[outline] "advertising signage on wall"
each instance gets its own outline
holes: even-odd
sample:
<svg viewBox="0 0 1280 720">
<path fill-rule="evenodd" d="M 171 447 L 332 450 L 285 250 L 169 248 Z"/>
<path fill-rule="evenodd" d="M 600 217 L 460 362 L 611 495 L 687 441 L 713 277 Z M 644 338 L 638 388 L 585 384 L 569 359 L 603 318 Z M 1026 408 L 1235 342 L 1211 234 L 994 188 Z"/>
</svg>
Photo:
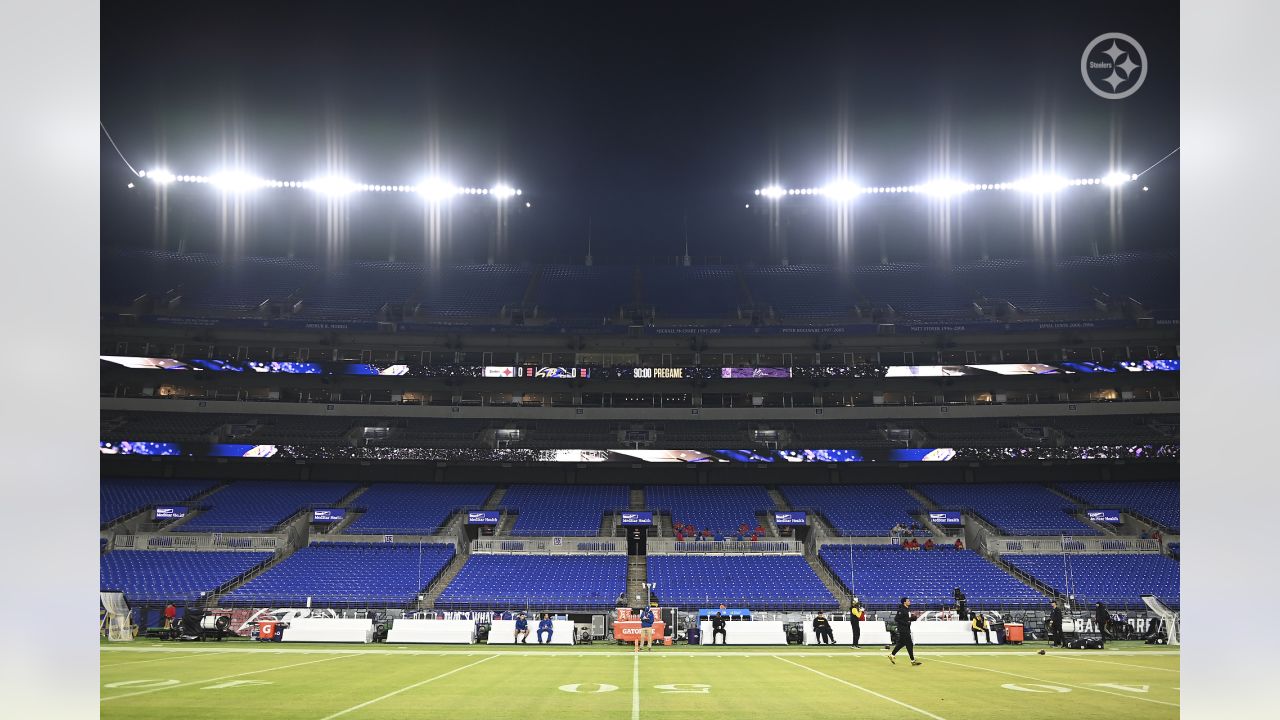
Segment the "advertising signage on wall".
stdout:
<svg viewBox="0 0 1280 720">
<path fill-rule="evenodd" d="M 961 525 L 963 522 L 962 517 L 962 513 L 958 511 L 929 511 L 929 517 L 930 521 L 938 525 Z"/>
<path fill-rule="evenodd" d="M 621 513 L 621 525 L 626 526 L 651 526 L 653 523 L 653 513 L 650 511 L 625 511 Z"/>
<path fill-rule="evenodd" d="M 1087 515 L 1088 519 L 1094 522 L 1101 523 L 1110 523 L 1117 524 L 1122 522 L 1121 516 L 1119 510 L 1088 510 Z"/>
<path fill-rule="evenodd" d="M 153 520 L 164 520 L 185 518 L 188 510 L 187 506 L 155 506 L 152 517 Z"/>
<path fill-rule="evenodd" d="M 807 524 L 807 513 L 803 511 L 775 511 L 775 524 L 779 526 L 802 526 Z"/>
<path fill-rule="evenodd" d="M 1170 372 L 1180 372 L 1180 359 L 1106 362 L 1080 362 L 889 366 L 867 363 L 844 366 L 742 367 L 691 366 L 687 367 L 604 367 L 425 365 L 394 363 L 300 362 L 162 358 L 103 355 L 99 361 L 112 366 L 140 370 L 366 376 L 432 378 L 594 379 L 603 380 L 661 380 L 716 379 L 729 380 L 815 378 L 906 378 L 915 377 L 928 378 L 989 375 L 1100 374 Z"/>
<path fill-rule="evenodd" d="M 342 521 L 345 517 L 345 509 L 339 508 L 319 508 L 313 510 L 311 523 L 325 523 Z"/>
<path fill-rule="evenodd" d="M 494 510 L 484 510 L 480 511 L 468 511 L 467 525 L 498 525 L 500 516 L 500 511 Z"/>
</svg>

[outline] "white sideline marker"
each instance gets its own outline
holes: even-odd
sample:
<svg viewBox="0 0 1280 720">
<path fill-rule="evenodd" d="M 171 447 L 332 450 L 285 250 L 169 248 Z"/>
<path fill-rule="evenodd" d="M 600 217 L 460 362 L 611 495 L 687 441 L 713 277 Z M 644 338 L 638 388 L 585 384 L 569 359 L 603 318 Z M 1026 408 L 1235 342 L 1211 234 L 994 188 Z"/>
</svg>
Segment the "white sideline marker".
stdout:
<svg viewBox="0 0 1280 720">
<path fill-rule="evenodd" d="M 171 685 L 101 698 L 99 702 L 104 702 L 171 689 L 220 681 L 243 676 L 257 674 L 333 660 L 357 656 L 354 654 L 338 655 L 286 665 L 241 673 Z"/>
<path fill-rule="evenodd" d="M 1179 704 L 1148 698 L 1138 697 L 1132 694 L 1104 690 L 1084 685 L 1080 685 L 1059 681 L 1051 681 L 1029 676 L 951 661 L 937 659 L 931 655 L 932 661 L 946 664 L 1005 675 L 1048 684 L 1056 684 L 1078 689 L 1105 694 L 1146 702 L 1176 707 L 1180 707 Z"/>
<path fill-rule="evenodd" d="M 936 720 L 945 720 L 944 718 L 924 710 L 874 691 L 820 671 L 813 668 L 796 663 L 777 655 L 773 655 L 776 659 L 806 670 L 864 692 L 875 696 Z"/>
<path fill-rule="evenodd" d="M 410 685 L 365 702 L 359 704 L 325 717 L 323 720 L 331 720 L 376 703 L 399 694 L 480 664 L 493 659 L 500 655 L 494 654 L 472 663 Z"/>
<path fill-rule="evenodd" d="M 172 657 L 162 657 L 143 660 L 138 660 L 104 665 L 100 665 L 100 669 L 112 668 L 121 666 L 164 661 L 182 660 L 181 659 L 233 652 L 232 650 L 220 650 L 216 651 L 206 651 Z"/>
<path fill-rule="evenodd" d="M 1056 654 L 1051 657 L 1058 657 L 1056 658 L 1116 665 L 1147 670 L 1154 670 L 1167 672 L 1180 673 L 1179 669 L 1162 668 L 1158 667 L 1143 665 L 1137 665 L 1130 663 L 1123 663 L 1098 659 L 1070 656 Z"/>
</svg>

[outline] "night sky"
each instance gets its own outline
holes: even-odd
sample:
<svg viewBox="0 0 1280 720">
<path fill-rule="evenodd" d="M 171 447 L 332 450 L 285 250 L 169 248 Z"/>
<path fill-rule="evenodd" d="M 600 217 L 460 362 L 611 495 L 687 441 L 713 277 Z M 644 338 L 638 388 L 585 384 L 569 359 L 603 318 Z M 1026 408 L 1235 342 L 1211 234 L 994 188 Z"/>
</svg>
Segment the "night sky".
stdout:
<svg viewBox="0 0 1280 720">
<path fill-rule="evenodd" d="M 410 184 L 425 178 L 433 156 L 441 175 L 460 185 L 489 186 L 502 179 L 526 190 L 510 218 L 508 261 L 581 261 L 590 225 L 597 262 L 681 255 L 686 221 L 691 255 L 731 262 L 770 262 L 768 218 L 753 190 L 775 179 L 788 186 L 820 186 L 835 177 L 842 133 L 850 177 L 872 186 L 926 181 L 946 158 L 952 175 L 974 182 L 999 182 L 1027 174 L 1036 137 L 1054 146 L 1060 175 L 1086 177 L 1106 174 L 1115 151 L 1124 170 L 1139 172 L 1178 146 L 1178 10 L 1176 2 L 1099 2 L 730 3 L 472 2 L 110 2 L 102 13 L 102 120 L 134 166 L 208 175 L 236 160 L 261 177 L 303 180 L 323 174 L 330 159 L 360 182 Z M 306 190 L 261 191 L 244 201 L 245 219 L 233 248 L 228 248 L 222 206 L 213 188 L 183 184 L 168 191 L 162 229 L 151 184 L 125 189 L 131 175 L 104 138 L 102 145 L 103 246 L 159 247 L 216 252 L 422 260 L 426 242 L 421 198 L 406 195 L 356 194 L 346 204 L 346 229 L 338 246 L 326 240 L 324 204 Z M 1105 189 L 1071 188 L 1058 201 L 1059 230 L 1049 251 L 1058 254 L 1177 246 L 1177 155 L 1124 191 L 1122 235 L 1113 235 Z M 851 242 L 854 261 L 938 259 L 926 198 L 873 196 L 855 201 Z M 947 253 L 952 259 L 1028 252 L 1029 202 L 1014 193 L 969 194 L 955 205 Z M 1140 91 L 1125 100 L 1108 101 L 1089 93 L 1080 76 L 1080 54 L 1094 36 L 1115 30 L 1135 37 L 1146 50 L 1151 73 Z M 792 262 L 832 262 L 831 204 L 820 198 L 792 198 L 782 208 Z M 455 198 L 440 251 L 445 262 L 483 261 L 496 203 L 491 197 Z"/>
</svg>

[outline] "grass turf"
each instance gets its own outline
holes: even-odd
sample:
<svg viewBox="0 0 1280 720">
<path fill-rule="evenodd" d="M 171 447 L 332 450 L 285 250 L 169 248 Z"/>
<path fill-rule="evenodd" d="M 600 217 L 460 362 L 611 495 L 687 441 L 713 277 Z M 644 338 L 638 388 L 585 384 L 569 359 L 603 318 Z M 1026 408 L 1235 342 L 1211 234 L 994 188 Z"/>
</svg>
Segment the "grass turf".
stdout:
<svg viewBox="0 0 1280 720">
<path fill-rule="evenodd" d="M 1048 651 L 1044 657 L 1035 653 L 1043 644 L 993 648 L 954 646 L 919 648 L 920 667 L 910 666 L 903 652 L 892 666 L 882 650 L 808 647 L 673 647 L 638 655 L 613 643 L 568 647 L 336 645 L 229 642 L 189 644 L 137 640 L 128 644 L 104 644 L 101 653 L 101 717 L 143 720 L 154 718 L 261 718 L 265 720 L 408 719 L 438 718 L 630 720 L 677 717 L 710 720 L 750 717 L 995 719 L 1086 718 L 1178 718 L 1179 657 L 1175 649 L 1115 642 L 1104 651 Z"/>
</svg>

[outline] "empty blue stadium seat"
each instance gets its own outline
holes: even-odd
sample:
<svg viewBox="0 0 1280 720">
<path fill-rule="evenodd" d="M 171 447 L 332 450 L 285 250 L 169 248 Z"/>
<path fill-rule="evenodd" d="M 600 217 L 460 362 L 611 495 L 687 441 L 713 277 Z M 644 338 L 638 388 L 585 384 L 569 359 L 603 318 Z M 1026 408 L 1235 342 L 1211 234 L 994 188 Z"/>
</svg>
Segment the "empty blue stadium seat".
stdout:
<svg viewBox="0 0 1280 720">
<path fill-rule="evenodd" d="M 912 523 L 914 519 L 910 514 L 920 512 L 919 501 L 901 486 L 892 485 L 783 485 L 778 487 L 793 509 L 820 513 L 838 534 L 850 536 L 887 536 L 895 525 Z M 929 535 L 925 530 L 915 533 L 921 537 Z"/>
<path fill-rule="evenodd" d="M 100 522 L 105 525 L 156 504 L 179 504 L 212 488 L 216 483 L 206 480 L 160 479 L 123 479 L 103 478 L 100 483 Z"/>
<path fill-rule="evenodd" d="M 207 501 L 212 507 L 194 516 L 174 530 L 184 532 L 232 531 L 243 532 L 266 532 L 309 505 L 333 505 L 355 489 L 355 485 L 350 483 L 283 481 L 262 482 L 254 481 L 237 481 L 219 491 Z"/>
<path fill-rule="evenodd" d="M 818 556 L 846 588 L 850 587 L 865 604 L 894 605 L 905 595 L 924 607 L 932 608 L 953 603 L 953 589 L 959 587 L 964 591 L 972 606 L 993 605 L 1035 606 L 1045 603 L 1044 596 L 975 552 L 968 550 L 955 550 L 947 544 L 930 551 L 907 551 L 896 545 L 822 545 Z"/>
<path fill-rule="evenodd" d="M 554 555 L 506 555 L 472 554 L 459 573 L 439 597 L 435 605 L 439 609 L 480 607 L 485 609 L 539 607 L 562 609 L 602 609 L 612 607 L 625 589 L 627 576 L 627 559 L 625 555 L 558 556 Z"/>
<path fill-rule="evenodd" d="M 1099 509 L 1115 509 L 1132 512 L 1148 517 L 1163 526 L 1177 532 L 1180 525 L 1180 497 L 1179 486 L 1176 481 L 1134 481 L 1130 482 L 1065 482 L 1056 484 L 1059 489 Z"/>
<path fill-rule="evenodd" d="M 335 605 L 406 606 L 415 602 L 419 593 L 426 588 L 453 558 L 455 551 L 452 545 L 432 544 L 347 543 L 312 543 L 232 592 L 225 599 L 228 603 L 302 605 L 310 598 L 313 605 Z"/>
<path fill-rule="evenodd" d="M 975 484 L 928 484 L 917 486 L 917 490 L 944 509 L 959 509 L 974 512 L 1006 534 L 1019 535 L 1051 535 L 1063 533 L 1073 535 L 1096 535 L 1101 533 L 1071 515 L 1077 510 L 1070 501 L 1039 485 L 1028 483 L 979 483 Z"/>
<path fill-rule="evenodd" d="M 271 558 L 272 553 L 252 551 L 206 551 L 130 550 L 115 550 L 100 556 L 100 590 L 122 590 L 130 602 L 166 602 L 185 603 L 198 601 L 202 596 L 231 581 Z"/>
<path fill-rule="evenodd" d="M 478 508 L 492 492 L 493 485 L 393 483 L 374 483 L 352 503 L 366 511 L 342 531 L 351 534 L 432 534 L 443 525 L 453 512 L 466 507 Z"/>
<path fill-rule="evenodd" d="M 1152 594 L 1168 605 L 1175 607 L 1180 605 L 1180 571 L 1178 562 L 1168 557 L 1154 553 L 1106 554 L 1056 554 L 1010 554 L 1002 556 L 1002 560 L 1034 577 L 1061 594 L 1072 593 L 1077 599 L 1077 604 L 1101 601 L 1113 606 L 1142 606 L 1140 595 Z M 1072 583 L 1068 588 L 1067 577 Z"/>
<path fill-rule="evenodd" d="M 599 534 L 603 513 L 626 509 L 629 505 L 629 487 L 620 485 L 569 485 L 513 484 L 507 490 L 500 504 L 500 509 L 519 512 L 511 535 L 550 536 L 561 535 L 578 536 Z"/>
<path fill-rule="evenodd" d="M 757 609 L 779 609 L 792 607 L 811 609 L 836 607 L 839 603 L 801 555 L 747 555 L 743 556 L 709 554 L 705 555 L 648 555 L 648 581 L 656 584 L 655 592 L 663 604 L 691 607 L 714 607 L 720 604 Z"/>
<path fill-rule="evenodd" d="M 775 506 L 766 489 L 760 485 L 673 486 L 665 485 L 651 486 L 645 488 L 646 503 L 652 510 L 669 512 L 673 522 L 694 524 L 698 530 L 709 529 L 718 537 L 736 537 L 739 532 L 739 526 L 744 523 L 754 529 L 759 522 L 756 513 L 771 511 Z"/>
</svg>

